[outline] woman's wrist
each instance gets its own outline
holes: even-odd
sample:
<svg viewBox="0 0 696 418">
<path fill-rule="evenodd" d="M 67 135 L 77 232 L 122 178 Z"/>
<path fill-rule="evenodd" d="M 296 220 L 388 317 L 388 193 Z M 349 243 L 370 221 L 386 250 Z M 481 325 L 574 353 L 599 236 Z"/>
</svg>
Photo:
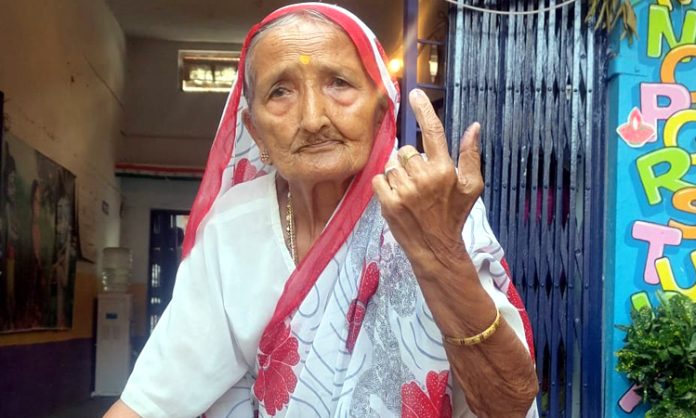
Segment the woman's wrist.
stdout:
<svg viewBox="0 0 696 418">
<path fill-rule="evenodd" d="M 460 252 L 441 253 L 438 257 L 432 256 L 430 261 L 417 261 L 412 264 L 413 270 L 417 277 L 424 297 L 442 333 L 449 336 L 462 338 L 477 335 L 488 327 L 494 321 L 497 314 L 497 308 L 479 280 L 476 268 L 464 249 Z"/>
<path fill-rule="evenodd" d="M 414 272 L 421 282 L 433 282 L 436 284 L 441 281 L 450 279 L 467 285 L 480 284 L 476 270 L 470 257 L 462 240 L 452 240 L 444 242 L 442 240 L 435 245 L 431 242 L 426 245 L 420 246 L 421 250 L 411 251 L 413 255 L 409 254 L 409 258 Z"/>
</svg>

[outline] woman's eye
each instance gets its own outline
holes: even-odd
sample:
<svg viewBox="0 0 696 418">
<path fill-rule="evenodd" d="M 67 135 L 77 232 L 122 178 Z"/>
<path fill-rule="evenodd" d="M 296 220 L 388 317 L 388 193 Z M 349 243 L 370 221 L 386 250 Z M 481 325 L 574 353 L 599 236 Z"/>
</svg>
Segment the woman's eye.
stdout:
<svg viewBox="0 0 696 418">
<path fill-rule="evenodd" d="M 350 85 L 347 81 L 341 78 L 337 77 L 332 80 L 332 85 L 333 87 L 342 88 L 349 87 Z"/>
<path fill-rule="evenodd" d="M 271 98 L 277 98 L 282 97 L 288 94 L 289 90 L 283 87 L 275 87 L 271 92 L 269 96 Z"/>
</svg>

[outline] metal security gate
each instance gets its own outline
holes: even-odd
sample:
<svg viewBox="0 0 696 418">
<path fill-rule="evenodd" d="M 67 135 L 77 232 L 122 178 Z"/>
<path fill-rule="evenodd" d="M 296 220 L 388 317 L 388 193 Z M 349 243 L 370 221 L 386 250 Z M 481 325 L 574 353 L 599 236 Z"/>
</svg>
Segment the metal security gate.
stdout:
<svg viewBox="0 0 696 418">
<path fill-rule="evenodd" d="M 579 0 L 563 7 L 554 8 L 561 0 L 462 0 L 466 5 L 501 12 L 500 14 L 453 6 L 450 15 L 447 121 L 453 151 L 458 149 L 458 139 L 470 122 L 479 121 L 482 125 L 482 155 L 485 184 L 484 199 L 489 211 L 489 219 L 506 252 L 516 286 L 521 293 L 531 318 L 535 336 L 537 370 L 540 382 L 539 407 L 543 417 L 601 417 L 602 413 L 602 269 L 605 91 L 605 40 L 584 23 L 586 1 Z M 523 14 L 543 8 L 554 9 L 541 13 Z"/>
<path fill-rule="evenodd" d="M 147 313 L 147 331 L 148 337 L 171 300 L 176 279 L 176 275 L 181 257 L 185 226 L 184 225 L 188 218 L 188 212 L 173 210 L 152 210 L 150 221 L 149 281 L 148 286 Z"/>
</svg>

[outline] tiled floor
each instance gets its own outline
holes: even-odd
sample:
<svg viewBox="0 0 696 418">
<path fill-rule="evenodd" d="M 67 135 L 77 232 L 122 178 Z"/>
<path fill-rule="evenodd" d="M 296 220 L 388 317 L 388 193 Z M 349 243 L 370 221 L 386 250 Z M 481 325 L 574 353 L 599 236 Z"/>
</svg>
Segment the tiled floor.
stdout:
<svg viewBox="0 0 696 418">
<path fill-rule="evenodd" d="M 66 408 L 56 412 L 45 418 L 101 418 L 103 415 L 116 400 L 118 398 L 112 397 L 95 397 L 83 403 Z"/>
</svg>

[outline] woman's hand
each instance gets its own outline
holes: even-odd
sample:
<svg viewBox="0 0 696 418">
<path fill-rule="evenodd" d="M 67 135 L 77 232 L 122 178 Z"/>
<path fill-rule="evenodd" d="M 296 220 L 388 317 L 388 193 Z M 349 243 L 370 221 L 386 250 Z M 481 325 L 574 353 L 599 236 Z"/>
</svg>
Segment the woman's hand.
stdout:
<svg viewBox="0 0 696 418">
<path fill-rule="evenodd" d="M 385 174 L 373 178 L 373 187 L 382 206 L 382 213 L 389 225 L 393 236 L 408 256 L 426 302 L 440 331 L 445 335 L 463 337 L 478 335 L 492 324 L 497 314 L 495 304 L 482 285 L 477 270 L 467 252 L 462 235 L 463 226 L 483 188 L 478 147 L 480 128 L 476 123 L 469 127 L 462 138 L 457 171 L 448 153 L 444 130 L 426 95 L 421 90 L 414 90 L 409 94 L 410 103 L 422 131 L 425 159 L 413 147 L 405 146 L 398 151 L 399 161 L 390 162 Z M 471 409 L 478 417 L 497 418 L 525 417 L 538 389 L 533 363 L 526 349 L 504 318 L 500 326 L 490 338 L 477 345 L 461 346 L 444 343 L 445 350 L 456 381 L 464 393 Z"/>
<path fill-rule="evenodd" d="M 458 171 L 449 155 L 444 129 L 425 93 L 416 89 L 410 93 L 409 100 L 422 132 L 425 159 L 413 146 L 404 146 L 398 152 L 398 161 L 389 161 L 385 174 L 376 176 L 373 180 L 373 187 L 381 204 L 382 212 L 390 227 L 394 237 L 407 254 L 418 277 L 429 277 L 433 271 L 449 265 L 452 258 L 467 257 L 462 235 L 463 226 L 471 210 L 484 188 L 480 170 L 479 144 L 480 128 L 478 123 L 471 124 L 463 136 L 459 152 Z"/>
</svg>

